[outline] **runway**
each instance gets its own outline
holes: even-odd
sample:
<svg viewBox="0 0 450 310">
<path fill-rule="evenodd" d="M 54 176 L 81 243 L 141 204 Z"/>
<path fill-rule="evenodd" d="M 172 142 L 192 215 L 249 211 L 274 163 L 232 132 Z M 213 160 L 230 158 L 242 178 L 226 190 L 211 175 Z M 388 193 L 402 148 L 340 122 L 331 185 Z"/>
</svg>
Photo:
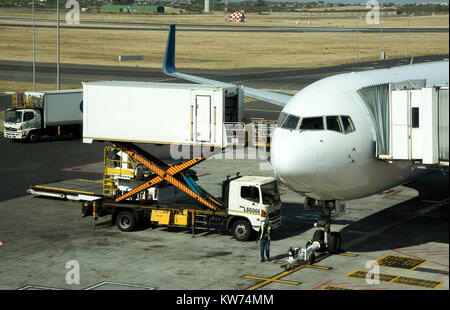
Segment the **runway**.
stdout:
<svg viewBox="0 0 450 310">
<path fill-rule="evenodd" d="M 411 62 L 411 58 L 366 62 L 357 64 L 353 63 L 349 64 L 316 68 L 264 68 L 221 70 L 180 69 L 182 72 L 231 83 L 238 83 L 244 86 L 267 89 L 289 94 L 294 93 L 313 82 L 331 75 L 355 71 L 376 69 L 408 64 Z M 160 68 L 141 68 L 120 66 L 114 67 L 108 66 L 68 64 L 62 63 L 60 69 L 61 84 L 77 84 L 83 81 L 104 80 L 110 78 L 114 80 L 165 82 L 172 82 L 181 83 L 185 81 L 165 75 Z M 0 80 L 27 82 L 32 82 L 32 61 L 8 61 L 0 60 Z M 56 83 L 56 63 L 43 63 L 37 62 L 36 67 L 36 77 L 38 83 Z M 426 56 L 414 57 L 413 62 L 417 63 L 441 60 L 448 58 L 448 55 L 432 55 Z"/>
<path fill-rule="evenodd" d="M 372 28 L 362 27 L 310 27 L 270 26 L 224 25 L 178 24 L 177 24 L 177 31 L 206 32 L 265 32 L 288 33 L 353 33 L 357 32 L 364 33 L 380 33 L 381 31 L 385 33 L 448 33 L 450 28 L 439 28 L 435 27 L 429 28 L 408 28 L 376 27 Z M 80 29 L 124 31 L 167 31 L 169 24 L 153 23 L 123 22 L 108 22 L 102 21 L 82 20 L 80 25 L 70 25 L 60 24 L 60 28 L 65 29 Z M 0 20 L 9 21 L 25 21 L 30 23 L 1 23 L 0 27 L 32 27 L 31 18 L 4 17 L 0 17 Z M 56 21 L 52 19 L 36 19 L 36 23 L 55 23 L 55 25 L 48 25 L 36 24 L 35 27 L 40 28 L 56 28 Z M 104 25 L 102 26 L 92 26 L 94 25 Z"/>
</svg>

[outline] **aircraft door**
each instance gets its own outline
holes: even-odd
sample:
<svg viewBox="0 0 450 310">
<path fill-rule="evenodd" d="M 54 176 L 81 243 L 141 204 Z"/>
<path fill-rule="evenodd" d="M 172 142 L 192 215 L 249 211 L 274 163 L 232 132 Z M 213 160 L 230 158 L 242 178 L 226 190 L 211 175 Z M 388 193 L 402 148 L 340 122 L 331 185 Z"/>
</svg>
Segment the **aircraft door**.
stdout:
<svg viewBox="0 0 450 310">
<path fill-rule="evenodd" d="M 197 95 L 196 98 L 196 140 L 199 142 L 210 142 L 211 138 L 211 96 L 201 95 Z"/>
<path fill-rule="evenodd" d="M 409 118 L 410 113 L 409 112 L 410 106 L 409 108 L 408 91 L 396 91 L 392 92 L 391 111 L 391 132 L 392 136 L 391 143 L 391 154 L 393 158 L 397 159 L 410 160 L 410 148 L 411 146 L 410 141 Z"/>
</svg>

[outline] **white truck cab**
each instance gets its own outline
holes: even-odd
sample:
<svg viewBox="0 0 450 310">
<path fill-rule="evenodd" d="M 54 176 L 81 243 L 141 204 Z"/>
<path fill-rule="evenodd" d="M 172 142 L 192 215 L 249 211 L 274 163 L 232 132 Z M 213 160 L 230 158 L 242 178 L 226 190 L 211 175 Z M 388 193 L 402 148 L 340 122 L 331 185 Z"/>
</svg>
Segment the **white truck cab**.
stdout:
<svg viewBox="0 0 450 310">
<path fill-rule="evenodd" d="M 33 141 L 33 137 L 30 136 L 34 130 L 41 128 L 41 114 L 39 110 L 33 109 L 17 109 L 11 108 L 6 110 L 4 124 L 4 137 L 11 139 L 24 139 L 29 138 Z"/>
<path fill-rule="evenodd" d="M 4 124 L 4 137 L 9 139 L 20 140 L 28 139 L 33 142 L 38 142 L 43 135 L 58 135 L 72 133 L 70 134 L 79 135 L 82 123 L 82 106 L 83 94 L 81 90 L 66 90 L 16 93 L 13 97 L 12 107 L 6 109 Z"/>
<path fill-rule="evenodd" d="M 258 231 L 261 225 L 268 218 L 273 229 L 278 228 L 281 224 L 281 203 L 280 196 L 276 179 L 272 177 L 252 176 L 237 176 L 237 177 L 224 182 L 224 188 L 223 193 L 224 201 L 228 208 L 228 221 L 227 228 L 230 227 L 236 239 L 241 241 L 248 240 L 253 232 Z"/>
</svg>

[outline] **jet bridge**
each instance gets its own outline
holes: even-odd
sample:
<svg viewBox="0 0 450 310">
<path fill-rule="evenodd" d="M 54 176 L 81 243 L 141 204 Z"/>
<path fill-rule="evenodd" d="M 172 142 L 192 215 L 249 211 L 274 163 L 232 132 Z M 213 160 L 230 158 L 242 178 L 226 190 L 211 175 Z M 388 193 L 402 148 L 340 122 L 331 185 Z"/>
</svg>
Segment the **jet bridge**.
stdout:
<svg viewBox="0 0 450 310">
<path fill-rule="evenodd" d="M 376 85 L 359 89 L 358 93 L 364 102 L 372 120 L 376 157 L 381 160 L 386 160 L 390 162 L 401 160 L 413 162 L 417 164 L 436 166 L 448 166 L 449 160 L 449 108 L 448 85 L 427 87 L 425 80 L 408 81 Z"/>
</svg>

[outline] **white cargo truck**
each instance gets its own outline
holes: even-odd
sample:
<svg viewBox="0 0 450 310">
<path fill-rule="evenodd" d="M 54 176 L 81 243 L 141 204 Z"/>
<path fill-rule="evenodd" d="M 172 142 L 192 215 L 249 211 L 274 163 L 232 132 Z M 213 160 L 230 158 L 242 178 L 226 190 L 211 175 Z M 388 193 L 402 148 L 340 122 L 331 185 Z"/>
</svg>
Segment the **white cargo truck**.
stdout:
<svg viewBox="0 0 450 310">
<path fill-rule="evenodd" d="M 4 137 L 6 138 L 19 140 L 28 139 L 33 142 L 38 142 L 43 135 L 58 135 L 69 134 L 80 135 L 83 118 L 83 94 L 82 89 L 77 89 L 73 90 L 54 91 L 36 92 L 25 92 L 22 97 L 17 95 L 13 96 L 13 106 L 7 109 L 5 113 L 4 128 Z"/>
<path fill-rule="evenodd" d="M 154 83 L 144 82 L 109 81 L 83 83 L 83 105 L 84 109 L 83 130 L 83 140 L 88 143 L 94 140 L 115 141 L 121 141 L 165 144 L 163 143 L 197 145 L 223 147 L 227 145 L 227 140 L 224 123 L 235 122 L 241 122 L 243 118 L 243 91 L 241 86 L 235 86 L 227 88 L 196 84 Z"/>
</svg>

